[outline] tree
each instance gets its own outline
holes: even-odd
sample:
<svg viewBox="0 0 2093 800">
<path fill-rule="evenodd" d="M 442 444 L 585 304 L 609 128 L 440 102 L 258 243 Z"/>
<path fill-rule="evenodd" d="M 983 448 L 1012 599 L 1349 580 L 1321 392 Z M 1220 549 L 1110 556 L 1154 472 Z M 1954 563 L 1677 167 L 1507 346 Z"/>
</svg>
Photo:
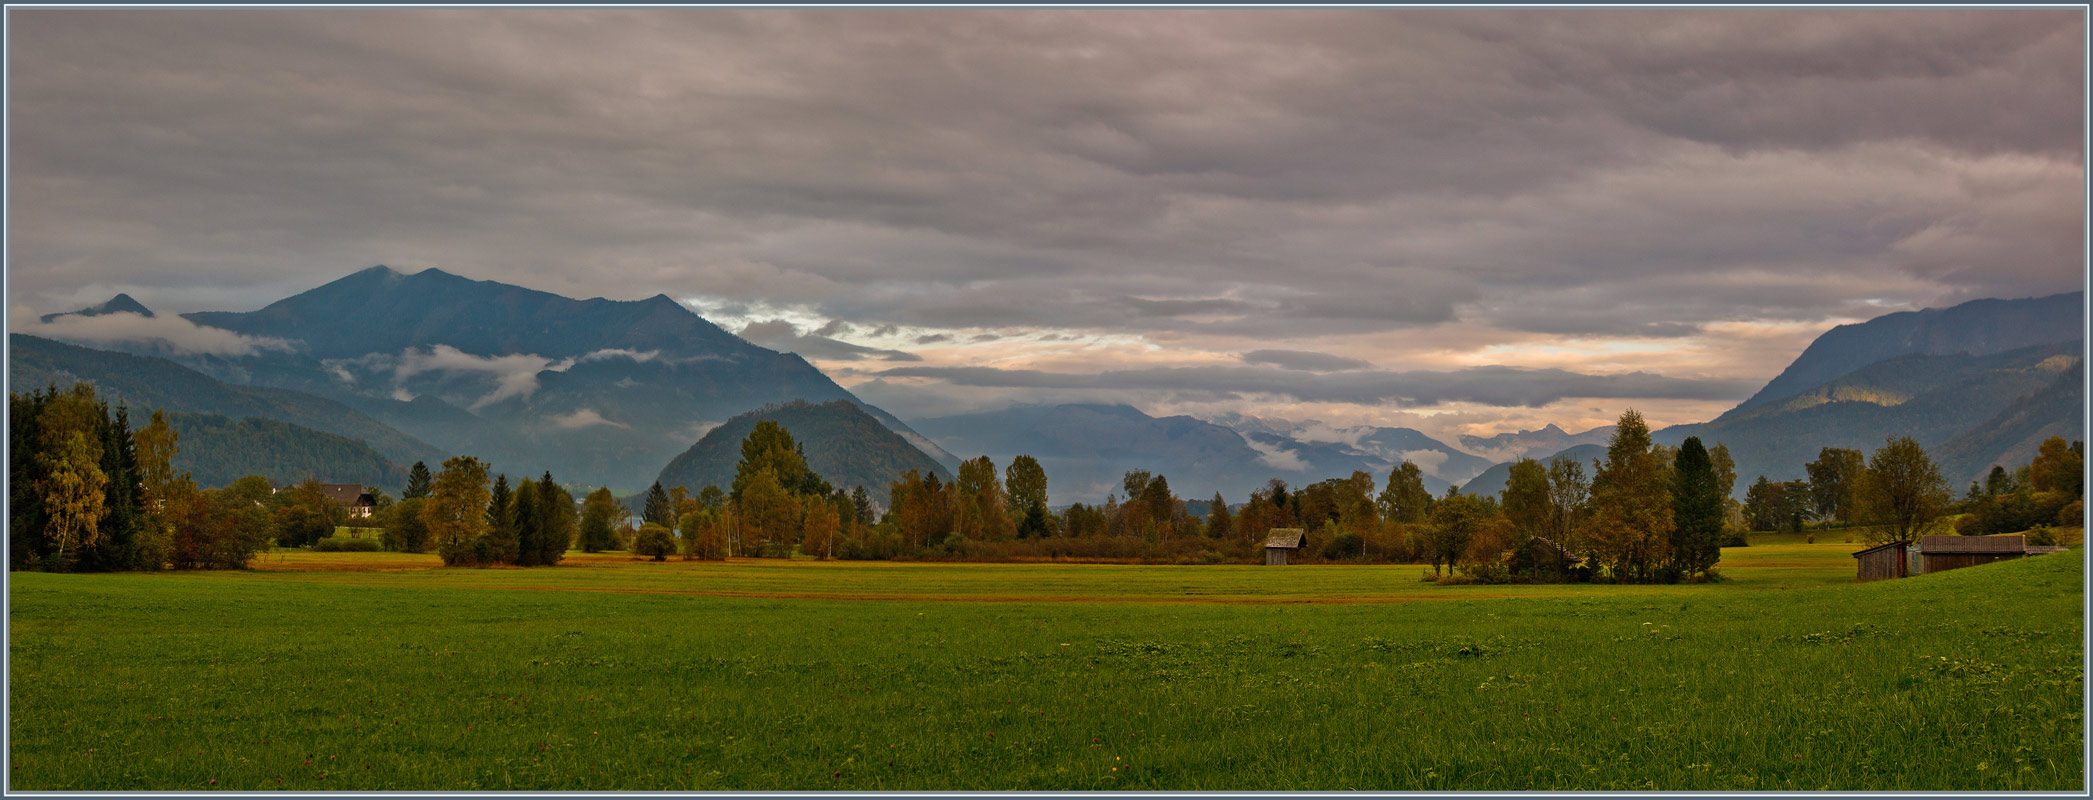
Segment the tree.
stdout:
<svg viewBox="0 0 2093 800">
<path fill-rule="evenodd" d="M 1589 509 L 1581 533 L 1598 558 L 1610 568 L 1617 581 L 1644 581 L 1650 578 L 1655 567 L 1668 560 L 1673 522 L 1668 482 L 1661 456 L 1651 442 L 1646 423 L 1637 411 L 1630 409 L 1623 414 L 1610 441 L 1606 460 L 1593 477 Z"/>
<path fill-rule="evenodd" d="M 1565 551 L 1578 547 L 1577 534 L 1582 525 L 1589 497 L 1590 484 L 1581 461 L 1563 455 L 1550 460 L 1548 467 L 1549 505 L 1551 516 L 1548 535 Z"/>
<path fill-rule="evenodd" d="M 1547 536 L 1553 517 L 1553 504 L 1547 470 L 1539 462 L 1529 458 L 1521 458 L 1511 466 L 1505 489 L 1501 493 L 1503 511 L 1517 531 L 1527 536 Z"/>
<path fill-rule="evenodd" d="M 55 450 L 42 454 L 45 465 L 41 501 L 48 518 L 49 538 L 54 547 L 55 566 L 60 569 L 68 568 L 80 549 L 92 547 L 100 537 L 99 522 L 103 512 L 105 475 L 99 465 L 99 447 L 83 432 L 73 432 L 66 435 Z"/>
<path fill-rule="evenodd" d="M 516 544 L 516 557 L 514 563 L 520 566 L 540 566 L 544 549 L 541 539 L 543 535 L 541 518 L 542 506 L 538 498 L 539 482 L 527 479 L 520 480 L 515 489 L 511 504 L 511 524 Z"/>
<path fill-rule="evenodd" d="M 409 553 L 422 553 L 428 548 L 429 532 L 422 518 L 422 510 L 427 501 L 425 497 L 415 497 L 399 500 L 381 516 L 382 533 L 381 538 L 382 545 L 386 550 Z"/>
<path fill-rule="evenodd" d="M 1938 469 L 1917 442 L 1909 437 L 1896 437 L 1873 453 L 1861 482 L 1859 501 L 1868 521 L 1878 526 L 1867 533 L 1870 543 L 1909 540 L 1934 523 L 1944 513 L 1951 498 L 1948 488 Z"/>
<path fill-rule="evenodd" d="M 1038 538 L 1050 534 L 1046 516 L 1048 479 L 1043 468 L 1036 459 L 1029 455 L 1017 455 L 1005 470 L 1004 485 L 1010 511 L 1019 519 L 1015 531 L 1018 538 Z"/>
<path fill-rule="evenodd" d="M 1431 563 L 1437 575 L 1442 564 L 1449 570 L 1457 564 L 1483 526 L 1489 515 L 1481 499 L 1473 495 L 1458 495 L 1434 503 L 1429 518 L 1428 541 Z"/>
<path fill-rule="evenodd" d="M 473 457 L 457 456 L 445 461 L 440 472 L 433 481 L 421 513 L 428 532 L 446 566 L 471 564 L 475 556 L 475 545 L 486 528 L 488 506 L 491 500 L 486 464 Z"/>
<path fill-rule="evenodd" d="M 1717 485 L 1723 497 L 1728 498 L 1734 494 L 1737 477 L 1734 460 L 1725 443 L 1718 443 L 1708 450 L 1717 478 Z"/>
<path fill-rule="evenodd" d="M 741 445 L 741 455 L 729 495 L 735 501 L 741 501 L 747 484 L 758 472 L 768 469 L 772 474 L 772 480 L 782 488 L 796 488 L 800 486 L 807 471 L 803 450 L 787 430 L 773 420 L 762 420 L 757 423 Z"/>
<path fill-rule="evenodd" d="M 592 492 L 585 498 L 579 521 L 579 545 L 584 552 L 595 553 L 616 548 L 618 537 L 613 526 L 619 511 L 619 506 L 609 489 L 605 487 Z"/>
<path fill-rule="evenodd" d="M 635 554 L 649 556 L 654 561 L 664 561 L 668 555 L 676 551 L 676 543 L 666 527 L 652 522 L 645 522 L 635 536 L 630 550 Z"/>
<path fill-rule="evenodd" d="M 1217 492 L 1209 503 L 1209 510 L 1206 520 L 1206 534 L 1209 538 L 1226 540 L 1232 537 L 1234 521 L 1231 517 L 1226 502 L 1221 493 Z"/>
<path fill-rule="evenodd" d="M 868 525 L 874 524 L 876 511 L 869 494 L 864 486 L 860 485 L 853 489 L 850 496 L 856 518 Z"/>
<path fill-rule="evenodd" d="M 288 548 L 309 547 L 332 535 L 335 527 L 324 513 L 302 503 L 293 503 L 277 509 L 271 514 L 277 545 Z"/>
<path fill-rule="evenodd" d="M 767 467 L 752 475 L 744 484 L 742 494 L 735 504 L 740 524 L 741 544 L 744 555 L 752 553 L 767 556 L 788 556 L 792 540 L 797 538 L 800 520 L 800 507 L 793 495 L 784 489 Z"/>
<path fill-rule="evenodd" d="M 956 529 L 964 538 L 977 541 L 990 541 L 1008 539 L 1014 528 L 1005 511 L 1003 500 L 1003 488 L 997 477 L 997 471 L 991 459 L 984 455 L 961 463 L 955 481 L 955 493 L 958 504 L 955 515 Z"/>
<path fill-rule="evenodd" d="M 1688 437 L 1681 445 L 1674 460 L 1672 492 L 1673 529 L 1670 539 L 1673 566 L 1686 576 L 1706 573 L 1719 560 L 1724 514 L 1724 500 L 1714 463 L 1698 437 Z"/>
<path fill-rule="evenodd" d="M 1408 525 L 1424 521 L 1433 499 L 1423 485 L 1421 468 L 1405 459 L 1389 476 L 1386 488 L 1379 498 L 1382 517 Z"/>
<path fill-rule="evenodd" d="M 490 493 L 485 512 L 485 526 L 475 549 L 475 558 L 483 565 L 517 563 L 520 555 L 520 544 L 515 525 L 514 495 L 504 474 L 498 476 Z"/>
<path fill-rule="evenodd" d="M 2059 491 L 2082 497 L 2084 492 L 2083 456 L 2061 437 L 2052 436 L 2043 441 L 2030 467 L 2030 481 L 2034 490 L 2042 492 Z"/>
<path fill-rule="evenodd" d="M 1787 484 L 1774 482 L 1762 475 L 1748 488 L 1744 505 L 1744 512 L 1752 530 L 1769 531 L 1783 531 L 1791 519 L 1788 509 L 1793 505 L 1787 495 Z"/>
<path fill-rule="evenodd" d="M 839 515 L 837 509 L 824 498 L 809 495 L 802 500 L 801 552 L 825 560 L 832 558 L 839 525 Z"/>
<path fill-rule="evenodd" d="M 423 498 L 429 496 L 431 489 L 431 474 L 423 461 L 417 461 L 410 467 L 408 482 L 402 494 L 401 499 Z"/>
<path fill-rule="evenodd" d="M 699 559 L 706 560 L 723 560 L 726 556 L 725 541 L 721 531 L 720 510 L 702 507 L 680 517 L 678 530 L 682 541 L 685 560 Z"/>
<path fill-rule="evenodd" d="M 673 527 L 675 515 L 673 505 L 661 484 L 657 479 L 648 490 L 643 507 L 642 516 L 644 521 L 654 523 L 665 528 Z"/>
<path fill-rule="evenodd" d="M 1827 447 L 1821 449 L 1818 458 L 1805 466 L 1808 477 L 1809 494 L 1811 511 L 1816 518 L 1834 520 L 1843 523 L 1852 523 L 1857 509 L 1854 498 L 1861 474 L 1866 467 L 1863 454 L 1857 450 Z"/>
<path fill-rule="evenodd" d="M 554 566 L 563 558 L 574 537 L 577 519 L 574 501 L 570 493 L 554 482 L 548 470 L 538 483 L 535 498 L 539 509 L 537 514 L 539 528 L 537 565 Z"/>
</svg>

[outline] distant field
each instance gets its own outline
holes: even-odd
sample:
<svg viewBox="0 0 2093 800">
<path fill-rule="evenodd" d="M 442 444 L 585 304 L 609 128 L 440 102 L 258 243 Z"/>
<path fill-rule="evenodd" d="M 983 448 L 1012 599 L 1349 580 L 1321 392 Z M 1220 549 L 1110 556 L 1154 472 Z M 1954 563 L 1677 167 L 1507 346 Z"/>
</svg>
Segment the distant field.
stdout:
<svg viewBox="0 0 2093 800">
<path fill-rule="evenodd" d="M 574 555 L 559 569 L 436 570 L 433 557 L 383 553 L 270 553 L 254 572 L 12 576 L 11 789 L 1247 789 L 2077 790 L 2083 788 L 2082 551 L 1903 580 L 1853 585 L 1852 545 L 1819 541 L 1724 550 L 1722 584 L 1669 586 L 1433 586 L 1413 567 L 1265 567 L 634 561 L 624 554 Z"/>
</svg>

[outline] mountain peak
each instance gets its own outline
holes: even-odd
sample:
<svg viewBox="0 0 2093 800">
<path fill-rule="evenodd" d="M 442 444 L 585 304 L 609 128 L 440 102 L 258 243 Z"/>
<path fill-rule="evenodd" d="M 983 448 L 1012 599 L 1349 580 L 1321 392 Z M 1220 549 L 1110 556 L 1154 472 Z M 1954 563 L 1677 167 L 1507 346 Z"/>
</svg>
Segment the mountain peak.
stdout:
<svg viewBox="0 0 2093 800">
<path fill-rule="evenodd" d="M 125 293 L 118 293 L 109 300 L 99 304 L 68 312 L 61 312 L 43 315 L 39 318 L 41 322 L 48 323 L 63 316 L 78 316 L 89 317 L 115 313 L 131 313 L 150 318 L 154 316 L 152 311 Z"/>
</svg>

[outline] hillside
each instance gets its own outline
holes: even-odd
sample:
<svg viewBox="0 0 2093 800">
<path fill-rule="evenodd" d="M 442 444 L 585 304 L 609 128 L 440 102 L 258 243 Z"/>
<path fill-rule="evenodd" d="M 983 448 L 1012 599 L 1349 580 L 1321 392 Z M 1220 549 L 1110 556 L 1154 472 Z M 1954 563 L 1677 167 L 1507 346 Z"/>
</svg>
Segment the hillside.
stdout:
<svg viewBox="0 0 2093 800">
<path fill-rule="evenodd" d="M 2083 291 L 2028 299 L 1979 299 L 1948 308 L 1888 314 L 1862 323 L 1838 326 L 1817 337 L 1784 371 L 1736 409 L 1742 411 L 1787 398 L 1866 366 L 1904 355 L 1993 354 L 2026 347 L 2065 341 L 2082 341 L 2084 328 Z"/>
<path fill-rule="evenodd" d="M 435 465 L 446 457 L 443 451 L 337 402 L 286 389 L 228 384 L 164 359 L 84 348 L 27 335 L 9 335 L 9 381 L 18 392 L 50 384 L 63 386 L 82 381 L 92 383 L 103 396 L 130 404 L 136 424 L 143 424 L 151 409 L 223 416 L 238 419 L 253 417 L 271 419 L 367 443 L 372 450 L 395 463 L 409 463 L 419 459 Z"/>
<path fill-rule="evenodd" d="M 743 442 L 759 421 L 774 420 L 791 434 L 803 449 L 809 468 L 840 489 L 862 486 L 883 505 L 891 483 L 911 469 L 950 480 L 953 475 L 940 464 L 851 402 L 808 403 L 803 401 L 778 405 L 738 415 L 713 429 L 660 470 L 658 479 L 664 487 L 682 486 L 695 492 L 705 486 L 731 487 Z"/>
<path fill-rule="evenodd" d="M 1987 474 L 1994 464 L 2014 469 L 2032 462 L 2041 442 L 2054 435 L 2081 442 L 2085 437 L 2082 415 L 2085 409 L 2084 382 L 2084 362 L 2080 361 L 2058 375 L 2053 383 L 2019 398 L 1989 419 L 1942 444 L 1934 453 L 1944 475 L 1956 489 Z"/>
<path fill-rule="evenodd" d="M 127 294 L 119 293 L 103 303 L 69 312 L 61 312 L 42 315 L 39 321 L 48 323 L 61 317 L 72 316 L 91 317 L 114 313 L 132 313 L 149 318 L 154 317 L 154 313 L 142 304 Z"/>
<path fill-rule="evenodd" d="M 352 483 L 380 487 L 397 496 L 407 481 L 406 469 L 392 462 L 361 441 L 275 420 L 252 418 L 235 420 L 221 415 L 170 412 L 167 421 L 178 433 L 178 452 L 172 466 L 190 473 L 201 487 L 220 487 L 248 474 L 260 475 L 280 486 L 313 478 L 325 483 Z"/>
<path fill-rule="evenodd" d="M 1459 488 L 1462 493 L 1491 497 L 1500 495 L 1508 483 L 1512 460 L 1493 465 L 1473 479 Z M 1591 463 L 1595 459 L 1604 461 L 1608 445 L 1603 442 L 1575 445 L 1556 452 L 1528 456 L 1545 464 L 1559 457 L 1566 457 L 1584 464 L 1587 479 L 1594 473 Z M 1606 427 L 1607 435 L 1610 439 L 1612 429 Z"/>
</svg>

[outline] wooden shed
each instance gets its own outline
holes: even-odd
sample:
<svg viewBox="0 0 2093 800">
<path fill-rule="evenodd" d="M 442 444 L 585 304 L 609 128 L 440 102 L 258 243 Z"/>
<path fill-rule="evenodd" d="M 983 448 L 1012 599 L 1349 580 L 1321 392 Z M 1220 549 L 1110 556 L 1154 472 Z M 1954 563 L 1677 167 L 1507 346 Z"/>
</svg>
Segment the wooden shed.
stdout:
<svg viewBox="0 0 2093 800">
<path fill-rule="evenodd" d="M 1293 528 L 1276 528 L 1271 530 L 1264 544 L 1266 556 L 1266 565 L 1289 565 L 1291 553 L 1305 544 L 1305 533 L 1303 529 Z"/>
<path fill-rule="evenodd" d="M 1858 570 L 1857 580 L 1863 582 L 1883 579 L 1907 577 L 1910 573 L 1909 560 L 1906 554 L 1911 542 L 1906 539 L 1871 547 L 1853 554 L 1857 560 Z"/>
<path fill-rule="evenodd" d="M 2023 535 L 1989 536 L 1934 535 L 1920 537 L 1919 548 L 1922 575 L 1948 570 L 2023 557 L 2027 551 Z"/>
</svg>

